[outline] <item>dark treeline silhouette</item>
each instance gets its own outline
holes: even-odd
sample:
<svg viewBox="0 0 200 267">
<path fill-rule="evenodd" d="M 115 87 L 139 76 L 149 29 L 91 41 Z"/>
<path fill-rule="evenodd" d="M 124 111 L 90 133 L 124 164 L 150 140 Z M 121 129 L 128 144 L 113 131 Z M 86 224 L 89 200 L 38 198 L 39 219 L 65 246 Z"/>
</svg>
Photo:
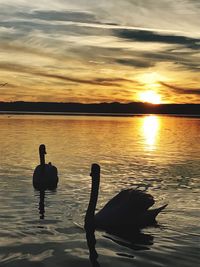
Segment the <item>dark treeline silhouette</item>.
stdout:
<svg viewBox="0 0 200 267">
<path fill-rule="evenodd" d="M 6 111 L 15 113 L 16 112 L 27 112 L 52 113 L 63 113 L 67 112 L 71 113 L 104 114 L 124 114 L 128 115 L 135 114 L 166 114 L 189 115 L 200 115 L 200 104 L 162 104 L 158 105 L 138 102 L 124 103 L 113 102 L 113 103 L 96 103 L 91 104 L 75 103 L 67 103 L 45 102 L 28 102 L 19 101 L 15 102 L 0 102 L 0 112 L 6 112 Z"/>
</svg>

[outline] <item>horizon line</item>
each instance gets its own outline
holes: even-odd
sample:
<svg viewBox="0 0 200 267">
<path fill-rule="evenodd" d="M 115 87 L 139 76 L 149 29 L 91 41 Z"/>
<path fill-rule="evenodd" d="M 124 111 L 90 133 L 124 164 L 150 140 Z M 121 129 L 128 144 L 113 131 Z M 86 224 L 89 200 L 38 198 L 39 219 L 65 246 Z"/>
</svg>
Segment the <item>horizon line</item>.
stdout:
<svg viewBox="0 0 200 267">
<path fill-rule="evenodd" d="M 159 103 L 159 104 L 147 102 L 134 101 L 126 102 L 120 102 L 116 101 L 110 102 L 92 102 L 88 103 L 80 102 L 61 102 L 43 101 L 29 101 L 17 100 L 15 101 L 0 101 L 0 103 L 12 104 L 13 103 L 32 103 L 37 104 L 41 103 L 50 104 L 54 103 L 55 104 L 72 104 L 89 105 L 93 105 L 110 104 L 119 104 L 123 105 L 136 104 L 143 104 L 153 106 L 171 105 L 200 105 L 200 103 Z"/>
</svg>

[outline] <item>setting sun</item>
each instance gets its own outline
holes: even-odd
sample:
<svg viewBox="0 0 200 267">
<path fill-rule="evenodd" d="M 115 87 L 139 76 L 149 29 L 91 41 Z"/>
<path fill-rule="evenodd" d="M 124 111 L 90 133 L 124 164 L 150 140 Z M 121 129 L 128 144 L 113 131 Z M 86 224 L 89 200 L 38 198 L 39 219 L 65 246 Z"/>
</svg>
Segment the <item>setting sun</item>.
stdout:
<svg viewBox="0 0 200 267">
<path fill-rule="evenodd" d="M 139 100 L 143 102 L 146 102 L 154 104 L 161 104 L 161 96 L 154 91 L 148 90 L 149 91 L 144 91 L 140 93 L 139 94 Z"/>
</svg>

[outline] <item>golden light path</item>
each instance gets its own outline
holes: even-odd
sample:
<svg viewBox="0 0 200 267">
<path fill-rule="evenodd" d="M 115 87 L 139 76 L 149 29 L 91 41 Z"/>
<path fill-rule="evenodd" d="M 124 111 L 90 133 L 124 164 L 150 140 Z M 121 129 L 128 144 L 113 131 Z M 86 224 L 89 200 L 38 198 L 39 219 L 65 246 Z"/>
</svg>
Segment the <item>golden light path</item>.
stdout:
<svg viewBox="0 0 200 267">
<path fill-rule="evenodd" d="M 145 140 L 144 141 L 146 145 L 145 148 L 147 148 L 149 150 L 154 150 L 156 147 L 156 141 L 158 136 L 160 125 L 160 120 L 158 116 L 150 115 L 149 116 L 145 116 L 143 119 L 142 126 L 142 132 Z"/>
</svg>

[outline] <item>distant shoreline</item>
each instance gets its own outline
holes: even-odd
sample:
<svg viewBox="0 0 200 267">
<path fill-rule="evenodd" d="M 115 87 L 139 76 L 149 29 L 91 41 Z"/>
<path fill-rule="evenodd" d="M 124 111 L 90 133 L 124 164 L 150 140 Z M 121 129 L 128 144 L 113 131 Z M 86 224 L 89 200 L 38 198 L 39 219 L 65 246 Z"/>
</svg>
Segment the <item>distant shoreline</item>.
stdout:
<svg viewBox="0 0 200 267">
<path fill-rule="evenodd" d="M 24 114 L 57 115 L 74 115 L 85 116 L 83 115 L 92 116 L 132 116 L 140 114 L 141 115 L 153 114 L 157 115 L 184 116 L 192 117 L 190 116 L 199 117 L 200 115 L 200 104 L 161 104 L 157 105 L 148 103 L 135 102 L 127 103 L 120 103 L 116 102 L 110 103 L 92 103 L 88 104 L 80 103 L 73 103 L 71 102 L 67 103 L 45 102 L 27 102 L 20 101 L 16 102 L 0 102 L 0 114 Z"/>
<path fill-rule="evenodd" d="M 0 111 L 0 115 L 36 115 L 40 116 L 38 115 L 62 116 L 90 116 L 109 117 L 126 117 L 145 116 L 150 116 L 148 115 L 157 116 L 161 116 L 180 117 L 199 118 L 200 118 L 200 115 L 198 114 L 161 114 L 145 113 L 139 114 L 115 113 L 91 113 L 73 112 L 32 112 L 26 111 L 28 112 L 20 111 Z"/>
</svg>

